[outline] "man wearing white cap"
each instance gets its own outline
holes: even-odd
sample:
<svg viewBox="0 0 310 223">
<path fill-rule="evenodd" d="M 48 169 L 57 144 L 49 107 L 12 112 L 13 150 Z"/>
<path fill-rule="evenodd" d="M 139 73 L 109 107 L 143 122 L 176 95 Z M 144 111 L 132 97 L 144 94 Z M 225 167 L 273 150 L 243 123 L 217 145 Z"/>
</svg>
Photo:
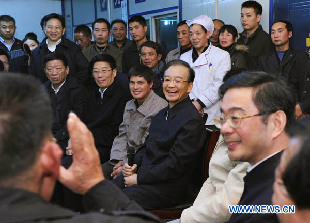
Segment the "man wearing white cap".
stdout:
<svg viewBox="0 0 310 223">
<path fill-rule="evenodd" d="M 195 78 L 192 91 L 190 93 L 190 97 L 193 101 L 193 103 L 197 109 L 202 114 L 207 113 L 208 117 L 205 125 L 214 125 L 213 118 L 216 116 L 220 115 L 219 97 L 218 92 L 219 87 L 222 83 L 223 78 L 226 72 L 230 70 L 230 56 L 226 51 L 214 46 L 210 43 L 209 38 L 211 36 L 214 29 L 213 21 L 207 15 L 201 15 L 192 20 L 187 20 L 187 23 L 190 28 L 190 39 L 194 48 L 191 50 L 181 55 L 180 59 L 189 63 L 195 72 Z"/>
</svg>

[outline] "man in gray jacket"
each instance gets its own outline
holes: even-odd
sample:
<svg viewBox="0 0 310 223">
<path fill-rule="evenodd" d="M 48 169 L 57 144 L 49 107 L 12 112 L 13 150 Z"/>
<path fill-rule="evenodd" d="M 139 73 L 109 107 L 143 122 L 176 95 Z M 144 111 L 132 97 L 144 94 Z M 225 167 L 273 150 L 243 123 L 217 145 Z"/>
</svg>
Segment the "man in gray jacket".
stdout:
<svg viewBox="0 0 310 223">
<path fill-rule="evenodd" d="M 122 165 L 128 162 L 127 159 L 127 148 L 133 148 L 135 152 L 143 145 L 146 138 L 148 136 L 150 123 L 155 115 L 162 109 L 168 105 L 167 101 L 158 96 L 152 89 L 153 83 L 153 73 L 151 69 L 144 65 L 138 65 L 132 68 L 131 68 L 128 75 L 130 79 L 129 86 L 133 99 L 127 102 L 124 112 L 123 121 L 119 128 L 119 135 L 114 140 L 111 152 L 110 161 L 103 164 L 103 170 L 106 178 L 115 178 L 122 170 Z"/>
</svg>

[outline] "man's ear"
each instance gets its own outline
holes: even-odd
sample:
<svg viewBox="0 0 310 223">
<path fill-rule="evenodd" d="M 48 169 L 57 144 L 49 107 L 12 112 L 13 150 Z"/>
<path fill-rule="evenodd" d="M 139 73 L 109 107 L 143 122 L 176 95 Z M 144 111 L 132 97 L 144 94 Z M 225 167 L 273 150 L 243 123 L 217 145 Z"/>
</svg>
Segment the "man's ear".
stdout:
<svg viewBox="0 0 310 223">
<path fill-rule="evenodd" d="M 162 54 L 158 54 L 157 59 L 159 62 L 161 60 L 162 56 Z"/>
<path fill-rule="evenodd" d="M 261 21 L 261 15 L 259 13 L 256 17 L 258 18 L 256 19 L 258 23 Z"/>
<path fill-rule="evenodd" d="M 272 115 L 273 130 L 272 137 L 275 138 L 283 132 L 285 131 L 285 128 L 287 120 L 286 114 L 282 110 L 278 110 L 278 111 L 272 114 L 271 117 Z M 269 120 L 268 121 L 269 123 Z"/>
<path fill-rule="evenodd" d="M 44 177 L 45 176 L 52 177 L 56 180 L 58 178 L 59 174 L 60 161 L 62 156 L 62 151 L 58 145 L 54 142 L 51 140 L 46 140 L 43 145 L 41 149 L 40 158 L 40 163 L 42 167 Z"/>
<path fill-rule="evenodd" d="M 66 28 L 63 28 L 63 31 L 62 36 L 65 34 Z"/>
<path fill-rule="evenodd" d="M 39 159 L 40 164 L 42 172 L 40 188 L 39 194 L 47 201 L 49 201 L 52 195 L 54 188 L 55 183 L 59 176 L 60 161 L 62 156 L 62 151 L 58 145 L 54 142 L 51 140 L 46 140 L 43 145 L 40 152 Z"/>
</svg>

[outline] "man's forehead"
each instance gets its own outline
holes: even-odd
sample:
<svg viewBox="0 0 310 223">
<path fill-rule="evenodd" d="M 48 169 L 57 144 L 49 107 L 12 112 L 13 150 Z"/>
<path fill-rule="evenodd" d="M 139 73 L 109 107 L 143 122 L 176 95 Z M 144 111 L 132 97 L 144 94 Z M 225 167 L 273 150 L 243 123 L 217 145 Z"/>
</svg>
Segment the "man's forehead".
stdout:
<svg viewBox="0 0 310 223">
<path fill-rule="evenodd" d="M 126 27 L 123 23 L 119 22 L 117 22 L 113 24 L 113 28 L 117 26 L 118 27 L 125 27 L 126 29 Z"/>
<path fill-rule="evenodd" d="M 177 26 L 177 31 L 183 31 L 184 30 L 189 31 L 189 27 L 185 24 L 182 25 L 178 27 Z"/>
<path fill-rule="evenodd" d="M 175 77 L 188 78 L 189 76 L 188 68 L 184 66 L 180 65 L 174 65 L 176 66 L 172 66 L 168 68 L 164 74 L 165 77 L 169 76 L 170 77 Z"/>
<path fill-rule="evenodd" d="M 241 88 L 232 88 L 226 91 L 220 103 L 221 105 L 221 111 L 224 112 L 242 111 L 246 111 L 253 108 L 254 107 L 256 108 L 253 101 L 253 88 L 247 87 L 243 87 Z"/>
<path fill-rule="evenodd" d="M 14 22 L 12 21 L 0 21 L 0 24 L 3 25 L 14 25 Z"/>
<path fill-rule="evenodd" d="M 144 46 L 141 48 L 141 52 L 151 52 L 149 51 L 154 52 L 156 53 L 156 50 L 154 48 L 146 46 Z"/>
</svg>

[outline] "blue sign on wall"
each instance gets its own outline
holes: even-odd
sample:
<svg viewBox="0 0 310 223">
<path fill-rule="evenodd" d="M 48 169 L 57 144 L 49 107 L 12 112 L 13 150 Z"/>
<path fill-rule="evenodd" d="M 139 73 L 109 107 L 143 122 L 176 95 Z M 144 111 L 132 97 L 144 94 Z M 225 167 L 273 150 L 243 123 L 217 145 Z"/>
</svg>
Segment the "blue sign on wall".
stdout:
<svg viewBox="0 0 310 223">
<path fill-rule="evenodd" d="M 123 0 L 114 0 L 114 8 L 120 8 L 121 6 L 121 1 Z"/>
<path fill-rule="evenodd" d="M 107 11 L 107 0 L 100 0 L 100 7 L 101 11 Z"/>
</svg>

